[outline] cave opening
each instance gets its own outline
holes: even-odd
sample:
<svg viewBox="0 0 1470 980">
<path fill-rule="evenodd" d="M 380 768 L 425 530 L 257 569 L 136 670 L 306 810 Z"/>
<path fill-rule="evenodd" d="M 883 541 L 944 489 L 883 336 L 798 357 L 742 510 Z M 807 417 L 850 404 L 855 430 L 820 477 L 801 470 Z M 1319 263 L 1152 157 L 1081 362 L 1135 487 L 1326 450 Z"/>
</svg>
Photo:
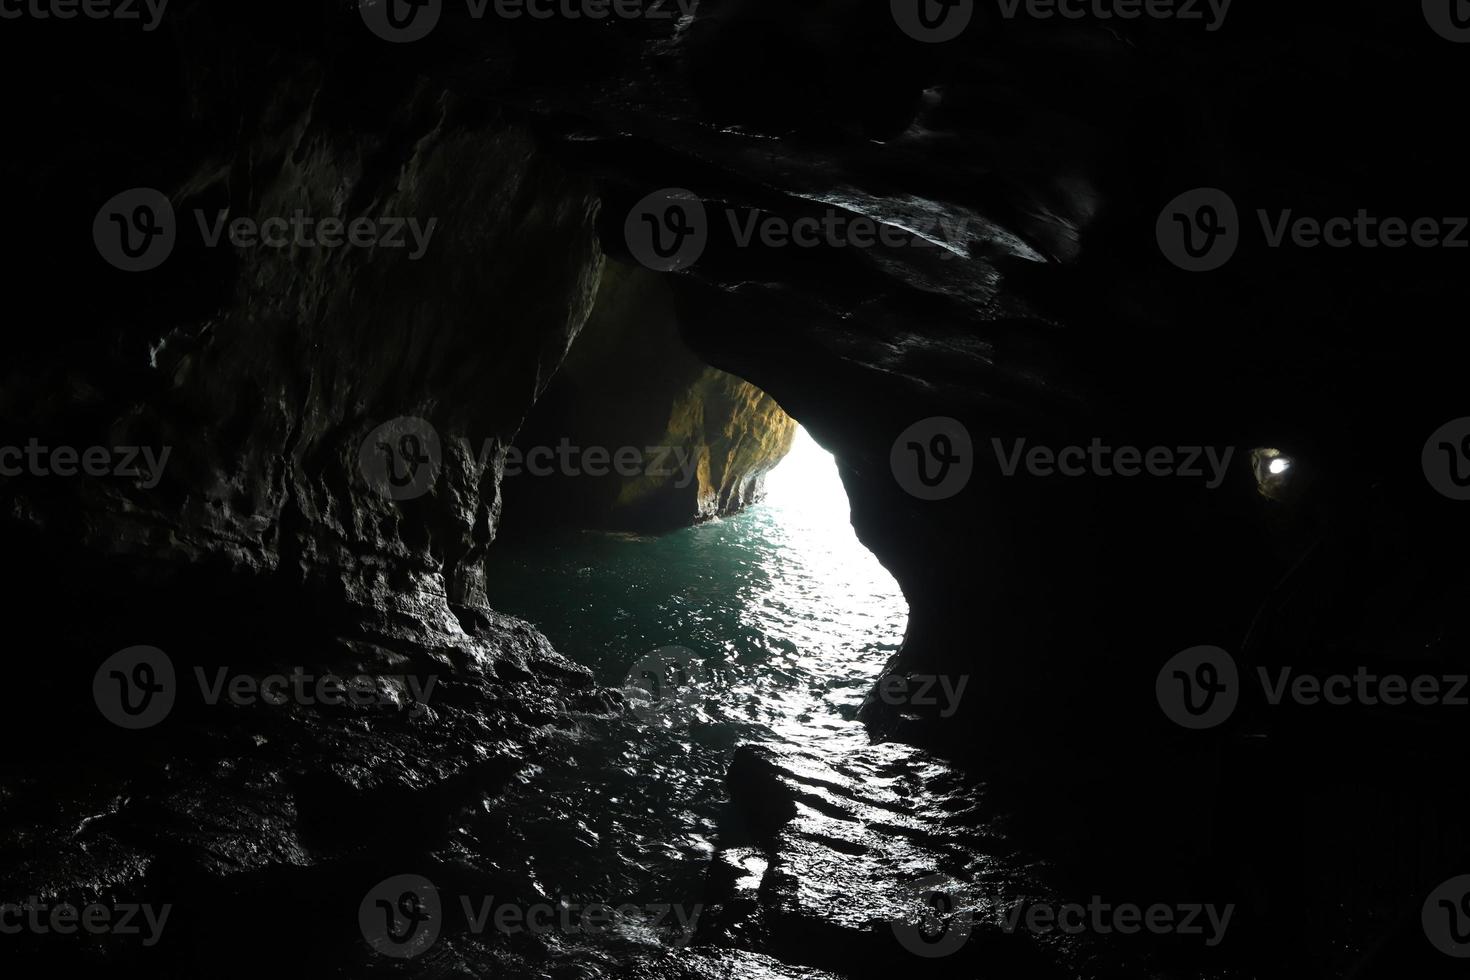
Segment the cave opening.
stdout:
<svg viewBox="0 0 1470 980">
<path fill-rule="evenodd" d="M 682 676 L 702 689 L 667 697 L 662 708 L 696 707 L 702 721 L 738 719 L 779 727 L 795 716 L 831 713 L 848 720 L 904 636 L 909 609 L 896 580 L 857 538 L 836 459 L 783 413 L 791 429 L 790 448 L 742 494 L 743 505 L 695 524 L 669 530 L 570 523 L 523 529 L 490 547 L 486 567 L 486 593 L 507 612 L 522 617 L 546 632 L 556 648 L 591 669 L 604 684 L 635 686 L 658 650 L 682 650 L 700 665 L 699 677 Z M 507 494 L 513 501 L 549 492 L 538 488 Z M 512 508 L 505 514 L 505 526 L 514 528 L 519 514 Z M 549 474 L 547 483 L 568 483 L 563 474 Z M 687 449 L 690 459 L 709 449 Z"/>
<path fill-rule="evenodd" d="M 505 452 L 502 484 L 503 506 L 496 539 L 486 551 L 486 590 L 492 606 L 535 623 L 561 652 L 593 671 L 601 683 L 624 688 L 647 674 L 653 652 L 672 648 L 701 667 L 697 688 L 663 700 L 666 708 L 699 707 L 708 719 L 781 726 L 793 714 L 845 712 L 847 722 L 904 637 L 909 609 L 895 579 L 857 538 L 837 461 L 766 390 L 713 364 L 690 344 L 668 281 L 646 269 L 609 259 L 602 269 L 586 321 Z M 663 664 L 664 685 L 691 678 L 678 664 Z"/>
</svg>

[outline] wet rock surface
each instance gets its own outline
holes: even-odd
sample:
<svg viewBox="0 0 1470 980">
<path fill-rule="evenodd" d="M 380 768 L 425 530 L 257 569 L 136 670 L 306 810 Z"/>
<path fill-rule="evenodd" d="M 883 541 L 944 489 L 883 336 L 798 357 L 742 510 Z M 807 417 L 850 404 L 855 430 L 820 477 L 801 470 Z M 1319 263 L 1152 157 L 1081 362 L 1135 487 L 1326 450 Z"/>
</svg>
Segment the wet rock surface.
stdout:
<svg viewBox="0 0 1470 980">
<path fill-rule="evenodd" d="M 1234 914 L 1219 906 L 1213 923 L 1199 910 L 1199 934 L 1169 937 L 1118 934 L 1111 912 L 1136 900 L 1137 895 L 1087 893 L 1088 881 L 1074 877 L 1050 841 L 1036 840 L 1031 850 L 1005 795 L 931 759 L 893 745 L 876 745 L 833 759 L 796 748 L 780 751 L 743 745 L 736 753 L 729 776 L 731 797 L 740 818 L 724 829 L 724 846 L 711 871 L 711 901 L 705 925 L 722 941 L 777 954 L 783 961 L 804 963 L 846 976 L 888 976 L 912 970 L 917 961 L 930 976 L 970 976 L 989 970 L 1030 977 L 1153 975 L 1249 976 L 1250 969 L 1216 950 Z M 1172 904 L 1191 916 L 1192 901 L 1177 894 Z"/>
</svg>

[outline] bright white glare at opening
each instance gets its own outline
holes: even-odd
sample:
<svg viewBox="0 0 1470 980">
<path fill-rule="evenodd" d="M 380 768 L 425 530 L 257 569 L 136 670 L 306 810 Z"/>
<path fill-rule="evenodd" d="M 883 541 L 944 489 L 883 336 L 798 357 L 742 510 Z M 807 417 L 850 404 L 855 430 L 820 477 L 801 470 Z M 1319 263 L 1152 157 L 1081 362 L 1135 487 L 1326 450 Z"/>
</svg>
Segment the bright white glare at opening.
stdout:
<svg viewBox="0 0 1470 980">
<path fill-rule="evenodd" d="M 766 478 L 764 503 L 785 511 L 801 511 L 805 519 L 834 518 L 844 524 L 849 522 L 849 501 L 837 470 L 834 457 L 820 446 L 802 427 L 798 426 L 791 451 Z"/>
<path fill-rule="evenodd" d="M 792 675 L 812 673 L 818 659 L 823 670 L 841 672 L 846 682 L 832 685 L 822 697 L 832 703 L 845 702 L 855 709 L 889 655 L 898 648 L 906 627 L 908 608 L 896 580 L 859 540 L 851 521 L 851 510 L 835 459 L 802 428 L 797 428 L 791 452 L 767 476 L 763 501 L 730 521 L 756 531 L 759 559 L 750 570 L 747 606 L 768 636 L 779 637 Z M 835 732 L 824 712 L 806 710 L 772 726 L 806 745 Z M 854 733 L 866 745 L 867 735 Z"/>
<path fill-rule="evenodd" d="M 1279 475 L 1285 473 L 1291 468 L 1291 460 L 1281 457 L 1270 460 L 1269 467 L 1269 472 L 1274 475 Z"/>
</svg>

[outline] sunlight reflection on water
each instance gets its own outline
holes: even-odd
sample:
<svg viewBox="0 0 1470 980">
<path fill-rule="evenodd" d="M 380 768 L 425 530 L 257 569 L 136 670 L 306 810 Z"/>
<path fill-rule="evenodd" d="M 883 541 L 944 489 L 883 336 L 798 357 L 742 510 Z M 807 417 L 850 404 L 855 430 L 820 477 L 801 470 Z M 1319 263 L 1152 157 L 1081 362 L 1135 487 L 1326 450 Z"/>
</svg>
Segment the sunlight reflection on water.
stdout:
<svg viewBox="0 0 1470 980">
<path fill-rule="evenodd" d="M 535 623 L 559 651 L 592 669 L 601 683 L 623 688 L 629 668 L 655 648 L 685 646 L 703 660 L 715 680 L 689 705 L 650 720 L 590 717 L 550 746 L 531 784 L 487 803 L 496 840 L 520 840 L 519 853 L 499 855 L 506 864 L 519 865 L 546 890 L 641 897 L 661 902 L 698 893 L 723 820 L 724 779 L 735 745 L 750 741 L 790 748 L 881 782 L 881 766 L 908 751 L 897 746 L 872 746 L 853 713 L 904 635 L 908 609 L 895 580 L 860 543 L 850 526 L 848 502 L 833 458 L 799 430 L 794 450 L 768 478 L 766 499 L 736 516 L 655 537 L 576 532 L 552 533 L 535 544 L 493 547 L 486 580 L 492 606 Z M 569 821 L 583 829 L 569 841 L 565 829 Z"/>
<path fill-rule="evenodd" d="M 741 622 L 776 639 L 786 652 L 766 666 L 787 669 L 810 683 L 788 691 L 783 701 L 787 710 L 766 719 L 783 738 L 811 738 L 815 726 L 830 733 L 848 727 L 829 711 L 841 705 L 853 710 L 888 656 L 902 640 L 908 610 L 895 579 L 858 540 L 851 525 L 849 503 L 834 460 L 804 429 L 798 429 L 791 454 L 768 476 L 765 500 L 727 523 L 753 525 L 765 546 L 753 549 L 764 574 L 753 579 Z"/>
</svg>

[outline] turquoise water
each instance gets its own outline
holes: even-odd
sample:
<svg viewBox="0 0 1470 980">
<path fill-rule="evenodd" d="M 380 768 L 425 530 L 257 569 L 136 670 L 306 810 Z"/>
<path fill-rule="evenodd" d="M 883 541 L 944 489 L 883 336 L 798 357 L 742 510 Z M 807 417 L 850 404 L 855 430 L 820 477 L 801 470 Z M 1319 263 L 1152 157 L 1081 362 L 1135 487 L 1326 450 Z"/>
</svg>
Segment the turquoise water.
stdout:
<svg viewBox="0 0 1470 980">
<path fill-rule="evenodd" d="M 855 705 L 902 638 L 908 611 L 895 580 L 856 539 L 850 524 L 847 499 L 831 457 L 801 429 L 791 455 L 768 477 L 766 499 L 736 516 L 656 537 L 566 531 L 532 545 L 494 549 L 489 592 L 494 607 L 534 622 L 561 652 L 592 669 L 601 683 L 620 687 L 635 663 L 656 648 L 680 645 L 711 668 L 710 697 L 702 700 L 704 720 L 785 727 L 815 713 L 842 714 Z"/>
<path fill-rule="evenodd" d="M 834 758 L 869 745 L 853 714 L 881 668 L 902 641 L 908 611 L 895 580 L 857 540 L 850 525 L 847 500 L 832 458 L 802 430 L 790 456 L 768 477 L 766 499 L 736 516 L 656 537 L 568 531 L 532 543 L 494 546 L 486 583 L 493 607 L 533 622 L 564 655 L 590 667 L 603 685 L 624 688 L 630 668 L 658 647 L 684 646 L 708 668 L 692 692 L 683 691 L 675 710 L 581 719 L 576 729 L 550 738 L 525 787 L 486 803 L 499 818 L 495 836 L 514 841 L 505 862 L 523 871 L 543 894 L 662 901 L 695 895 L 714 848 L 725 795 L 723 779 L 735 746 L 745 742 L 777 743 Z"/>
</svg>

